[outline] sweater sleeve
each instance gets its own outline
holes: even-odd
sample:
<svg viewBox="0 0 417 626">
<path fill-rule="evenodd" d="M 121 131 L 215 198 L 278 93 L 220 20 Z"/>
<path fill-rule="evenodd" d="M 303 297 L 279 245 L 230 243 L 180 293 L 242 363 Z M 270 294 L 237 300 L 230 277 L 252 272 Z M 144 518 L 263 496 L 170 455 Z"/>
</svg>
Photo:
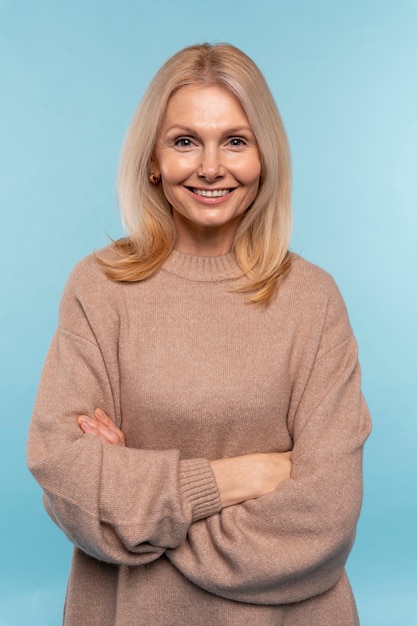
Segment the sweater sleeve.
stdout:
<svg viewBox="0 0 417 626">
<path fill-rule="evenodd" d="M 61 304 L 59 326 L 51 344 L 45 363 L 29 432 L 28 447 L 28 465 L 44 492 L 44 502 L 49 515 L 75 545 L 88 554 L 100 560 L 116 564 L 138 565 L 158 558 L 168 547 L 173 548 L 184 542 L 190 523 L 220 510 L 218 490 L 208 461 L 204 459 L 181 460 L 178 449 L 160 451 L 104 445 L 93 436 L 83 434 L 77 425 L 77 416 L 82 413 L 91 415 L 96 407 L 102 407 L 116 423 L 121 424 L 116 385 L 108 372 L 117 369 L 117 364 L 105 357 L 84 307 L 74 288 L 77 281 L 70 278 Z"/>
<path fill-rule="evenodd" d="M 167 555 L 180 572 L 200 587 L 225 598 L 248 603 L 265 604 L 293 603 L 323 593 L 332 587 L 340 578 L 353 543 L 362 497 L 362 448 L 370 430 L 370 417 L 360 389 L 360 371 L 358 363 L 356 342 L 352 334 L 344 304 L 336 287 L 329 301 L 316 352 L 309 366 L 307 356 L 294 383 L 289 414 L 286 418 L 293 441 L 291 478 L 283 482 L 277 490 L 258 499 L 225 509 L 209 519 L 198 521 L 190 527 L 186 540 L 179 547 L 167 551 Z"/>
</svg>

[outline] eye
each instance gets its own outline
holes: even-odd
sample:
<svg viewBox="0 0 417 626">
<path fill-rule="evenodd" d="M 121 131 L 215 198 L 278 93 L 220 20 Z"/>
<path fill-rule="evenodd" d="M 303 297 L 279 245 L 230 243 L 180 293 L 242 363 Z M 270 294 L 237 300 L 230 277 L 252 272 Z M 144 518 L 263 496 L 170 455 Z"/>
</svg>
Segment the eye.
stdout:
<svg viewBox="0 0 417 626">
<path fill-rule="evenodd" d="M 179 137 L 174 141 L 174 145 L 181 148 L 188 148 L 192 146 L 193 144 L 192 140 L 190 138 L 186 137 Z"/>
<path fill-rule="evenodd" d="M 229 145 L 232 147 L 241 147 L 247 145 L 247 141 L 243 138 L 239 137 L 231 137 L 229 141 Z"/>
</svg>

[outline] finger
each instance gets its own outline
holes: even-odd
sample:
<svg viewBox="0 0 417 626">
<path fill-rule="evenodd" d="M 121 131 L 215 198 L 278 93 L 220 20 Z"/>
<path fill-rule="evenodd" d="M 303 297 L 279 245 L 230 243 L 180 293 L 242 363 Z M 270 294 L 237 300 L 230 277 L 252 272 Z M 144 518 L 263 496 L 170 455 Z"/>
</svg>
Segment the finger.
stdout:
<svg viewBox="0 0 417 626">
<path fill-rule="evenodd" d="M 100 423 L 105 425 L 106 427 L 114 432 L 122 443 L 125 444 L 125 438 L 124 434 L 116 425 L 107 415 L 103 409 L 97 408 L 94 412 L 95 417 Z"/>
<path fill-rule="evenodd" d="M 118 433 L 86 415 L 82 415 L 78 417 L 78 422 L 82 431 L 87 434 L 91 434 L 100 440 L 104 443 L 111 443 L 109 444 L 125 446 L 123 433 Z"/>
<path fill-rule="evenodd" d="M 108 439 L 102 434 L 93 422 L 88 416 L 78 416 L 78 423 L 83 433 L 92 435 L 104 443 L 109 443 Z"/>
<path fill-rule="evenodd" d="M 125 445 L 125 437 L 123 432 L 116 425 L 105 412 L 103 409 L 98 408 L 93 412 L 97 420 L 115 433 L 120 441 L 121 441 L 122 445 Z"/>
<path fill-rule="evenodd" d="M 115 426 L 114 422 L 110 419 L 104 410 L 100 408 L 96 408 L 94 412 L 95 418 L 101 422 L 102 423 L 109 427 L 113 427 Z"/>
</svg>

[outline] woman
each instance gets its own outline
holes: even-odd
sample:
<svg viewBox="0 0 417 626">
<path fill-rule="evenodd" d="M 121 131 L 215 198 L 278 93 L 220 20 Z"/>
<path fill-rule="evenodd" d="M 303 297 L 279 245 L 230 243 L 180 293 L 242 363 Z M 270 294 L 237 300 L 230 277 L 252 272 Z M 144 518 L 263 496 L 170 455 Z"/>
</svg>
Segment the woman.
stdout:
<svg viewBox="0 0 417 626">
<path fill-rule="evenodd" d="M 290 227 L 290 165 L 285 133 L 273 98 L 260 72 L 250 59 L 230 45 L 204 45 L 182 49 L 159 70 L 141 103 L 126 140 L 120 170 L 120 204 L 129 236 L 79 263 L 68 280 L 60 308 L 59 326 L 46 360 L 30 430 L 28 454 L 30 468 L 44 490 L 47 512 L 75 545 L 64 618 L 65 625 L 241 625 L 347 626 L 359 623 L 344 566 L 353 542 L 361 501 L 361 452 L 371 424 L 361 393 L 357 349 L 342 299 L 330 275 L 288 251 Z"/>
</svg>

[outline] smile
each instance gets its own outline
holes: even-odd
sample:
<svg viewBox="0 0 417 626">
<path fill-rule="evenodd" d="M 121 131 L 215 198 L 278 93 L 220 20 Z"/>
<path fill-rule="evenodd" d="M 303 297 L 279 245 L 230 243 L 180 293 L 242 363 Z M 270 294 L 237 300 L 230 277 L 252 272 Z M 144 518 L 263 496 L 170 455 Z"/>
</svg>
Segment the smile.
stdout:
<svg viewBox="0 0 417 626">
<path fill-rule="evenodd" d="M 230 192 L 230 189 L 221 189 L 209 190 L 197 189 L 193 188 L 192 191 L 197 195 L 204 197 L 213 198 L 222 197 L 226 195 Z"/>
</svg>

